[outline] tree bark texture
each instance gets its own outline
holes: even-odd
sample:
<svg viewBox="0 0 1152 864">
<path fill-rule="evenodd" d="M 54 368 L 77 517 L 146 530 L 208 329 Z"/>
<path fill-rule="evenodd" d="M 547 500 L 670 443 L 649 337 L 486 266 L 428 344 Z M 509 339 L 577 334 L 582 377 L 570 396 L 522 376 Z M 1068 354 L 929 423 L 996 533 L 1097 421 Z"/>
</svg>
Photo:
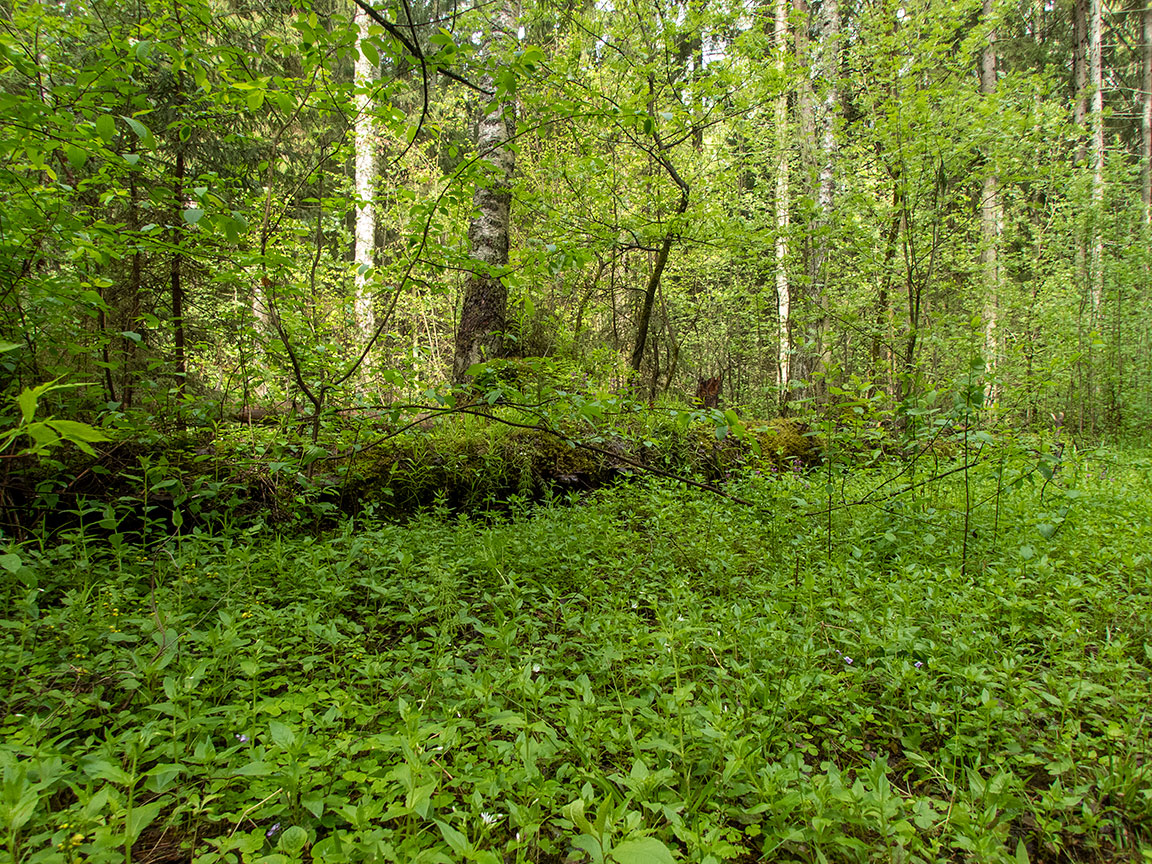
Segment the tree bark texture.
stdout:
<svg viewBox="0 0 1152 864">
<path fill-rule="evenodd" d="M 508 265 L 511 191 L 511 182 L 514 170 L 514 154 L 508 145 L 515 131 L 514 105 L 509 102 L 497 104 L 479 119 L 477 130 L 477 148 L 486 178 L 477 186 L 474 196 L 475 213 L 469 225 L 470 258 L 476 263 L 466 283 L 460 319 L 456 335 L 453 365 L 453 381 L 463 383 L 467 378 L 467 371 L 472 365 L 503 355 L 507 305 L 507 289 L 502 280 L 502 270 Z M 489 38 L 488 50 L 499 29 L 515 38 L 516 30 L 509 8 L 503 4 L 498 13 L 497 27 Z M 492 76 L 486 75 L 480 85 L 489 90 L 495 89 Z"/>
<path fill-rule="evenodd" d="M 790 138 L 789 134 L 787 89 L 783 89 L 776 99 L 775 114 L 777 157 L 775 204 L 776 239 L 775 246 L 777 303 L 779 330 L 778 344 L 780 399 L 782 409 L 787 405 L 791 375 L 792 340 L 791 335 L 791 296 L 787 270 L 788 248 L 788 235 L 790 220 L 789 175 Z M 788 0 L 776 0 L 774 22 L 774 47 L 778 69 L 783 80 L 787 70 Z"/>
<path fill-rule="evenodd" d="M 793 345 L 792 376 L 805 384 L 805 389 L 812 397 L 819 397 L 821 388 L 815 379 L 822 367 L 824 358 L 825 304 L 830 238 L 829 232 L 835 193 L 834 165 L 837 152 L 836 122 L 839 106 L 838 90 L 840 15 L 838 0 L 824 0 L 810 20 L 811 41 L 801 25 L 794 34 L 797 61 L 802 73 L 797 101 L 801 157 L 806 175 L 807 193 L 815 204 L 806 231 L 804 302 L 800 319 L 803 333 L 802 345 Z M 808 21 L 810 8 L 805 0 L 796 0 L 799 21 Z"/>
<path fill-rule="evenodd" d="M 172 317 L 175 363 L 177 382 L 176 387 L 178 392 L 183 393 L 187 373 L 186 363 L 184 313 L 184 289 L 182 281 L 183 257 L 181 244 L 183 216 L 183 190 L 185 175 L 185 157 L 182 149 L 178 149 L 176 154 L 174 188 L 174 206 L 172 236 L 173 251 L 170 266 L 171 313 Z"/>
<path fill-rule="evenodd" d="M 1145 226 L 1152 227 L 1152 0 L 1147 0 L 1143 13 L 1143 35 L 1141 100 L 1142 158 L 1142 200 L 1144 207 Z"/>
<path fill-rule="evenodd" d="M 652 309 L 661 278 L 666 265 L 674 238 L 670 230 L 665 236 L 658 252 L 642 303 L 638 324 L 637 335 L 630 361 L 630 367 L 634 373 L 639 373 L 642 364 L 646 346 Z"/>
<path fill-rule="evenodd" d="M 1003 211 L 999 176 L 992 156 L 989 161 L 983 183 L 980 213 L 981 219 L 981 258 L 985 295 L 984 316 L 985 357 L 988 373 L 993 373 L 999 365 L 1001 352 L 999 330 L 1000 304 L 1000 272 L 999 255 L 1003 225 Z M 981 58 L 980 92 L 985 99 L 994 97 L 997 86 L 997 34 L 993 21 L 995 12 L 993 0 L 983 0 L 983 18 L 990 27 L 988 41 Z M 990 386 L 987 395 L 993 403 L 998 396 L 994 386 Z"/>
<path fill-rule="evenodd" d="M 355 190 L 356 204 L 354 260 L 356 265 L 354 306 L 356 327 L 361 341 L 370 339 L 375 328 L 373 299 L 368 288 L 368 273 L 374 265 L 375 239 L 374 187 L 376 178 L 374 137 L 371 110 L 371 88 L 375 78 L 375 70 L 363 51 L 358 51 L 354 65 L 355 109 L 354 131 L 355 147 Z M 358 45 L 369 38 L 370 19 L 359 6 L 354 6 L 353 17 L 358 29 Z"/>
<path fill-rule="evenodd" d="M 1090 124 L 1091 135 L 1092 193 L 1092 212 L 1093 218 L 1091 247 L 1090 272 L 1093 315 L 1098 318 L 1101 311 L 1103 293 L 1102 242 L 1099 224 L 1103 202 L 1104 174 L 1104 128 L 1103 105 L 1102 42 L 1102 0 L 1089 0 L 1089 21 L 1088 70 L 1091 95 Z"/>
</svg>

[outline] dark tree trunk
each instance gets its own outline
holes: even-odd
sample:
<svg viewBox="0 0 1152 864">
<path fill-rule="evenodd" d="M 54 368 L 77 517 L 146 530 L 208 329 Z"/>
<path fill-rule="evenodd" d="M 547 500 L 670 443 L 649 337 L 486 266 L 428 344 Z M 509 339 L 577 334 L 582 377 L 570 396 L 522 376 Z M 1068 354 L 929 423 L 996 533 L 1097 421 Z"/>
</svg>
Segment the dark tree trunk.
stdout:
<svg viewBox="0 0 1152 864">
<path fill-rule="evenodd" d="M 172 233 L 173 251 L 170 268 L 171 290 L 171 307 L 174 341 L 175 368 L 178 392 L 183 393 L 186 381 L 186 365 L 184 311 L 184 288 L 182 282 L 182 263 L 183 259 L 181 243 L 182 231 L 180 226 L 183 219 L 183 185 L 185 177 L 185 161 L 183 151 L 178 151 L 176 157 L 174 193 L 174 217 Z"/>
</svg>

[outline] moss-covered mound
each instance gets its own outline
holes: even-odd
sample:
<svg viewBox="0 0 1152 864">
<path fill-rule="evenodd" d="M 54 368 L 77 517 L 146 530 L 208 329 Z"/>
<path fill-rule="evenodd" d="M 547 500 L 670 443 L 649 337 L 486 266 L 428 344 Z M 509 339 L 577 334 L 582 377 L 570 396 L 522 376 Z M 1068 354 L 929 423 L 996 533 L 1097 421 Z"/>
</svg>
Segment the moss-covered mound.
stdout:
<svg viewBox="0 0 1152 864">
<path fill-rule="evenodd" d="M 74 451 L 65 461 L 29 466 L 19 482 L 9 481 L 5 511 L 7 522 L 31 527 L 46 520 L 63 528 L 79 522 L 102 524 L 110 532 L 179 531 L 221 520 L 257 518 L 276 523 L 302 518 L 319 520 L 366 511 L 402 515 L 437 504 L 464 510 L 488 508 L 513 499 L 540 499 L 548 494 L 596 488 L 649 469 L 718 482 L 740 468 L 789 469 L 812 465 L 819 459 L 819 443 L 804 426 L 786 420 L 725 424 L 720 415 L 628 409 L 602 419 L 563 414 L 555 424 L 498 405 L 485 407 L 485 413 L 452 413 L 421 418 L 371 413 L 344 416 L 324 426 L 322 436 L 312 444 L 309 427 L 292 421 L 276 426 L 228 423 L 174 439 L 146 441 L 136 438 L 109 445 L 95 461 Z"/>
<path fill-rule="evenodd" d="M 649 468 L 717 481 L 740 468 L 780 469 L 810 466 L 819 460 L 819 442 L 801 425 L 783 419 L 746 426 L 742 434 L 701 420 L 684 426 L 637 417 L 606 431 L 562 427 L 554 433 L 542 428 L 515 428 L 487 418 L 451 418 L 440 421 L 433 429 L 397 436 L 364 452 L 349 456 L 341 470 L 345 474 L 341 508 L 355 510 L 368 504 L 398 511 L 407 511 L 440 502 L 452 507 L 473 508 L 514 497 L 537 498 L 549 491 L 594 488 Z"/>
</svg>

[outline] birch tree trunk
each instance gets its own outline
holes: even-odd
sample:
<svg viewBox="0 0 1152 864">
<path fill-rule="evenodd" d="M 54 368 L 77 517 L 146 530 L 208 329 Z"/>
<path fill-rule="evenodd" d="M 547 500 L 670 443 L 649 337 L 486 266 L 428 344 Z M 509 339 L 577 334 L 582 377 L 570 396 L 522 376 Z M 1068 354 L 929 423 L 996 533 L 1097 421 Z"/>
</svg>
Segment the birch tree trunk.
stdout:
<svg viewBox="0 0 1152 864">
<path fill-rule="evenodd" d="M 355 194 L 356 204 L 354 260 L 356 266 L 354 306 L 355 322 L 361 342 L 370 339 L 375 328 L 373 301 L 368 285 L 368 275 L 374 264 L 375 240 L 375 223 L 373 202 L 376 174 L 373 127 L 371 110 L 371 90 L 376 71 L 364 52 L 359 50 L 359 43 L 369 38 L 370 19 L 359 6 L 354 6 L 353 18 L 358 30 L 358 48 L 354 67 L 355 107 L 354 133 L 355 145 Z"/>
<path fill-rule="evenodd" d="M 1084 313 L 1090 291 L 1091 275 L 1089 265 L 1089 231 L 1084 219 L 1078 219 L 1074 229 L 1074 269 L 1077 286 L 1085 300 L 1079 306 L 1077 317 L 1077 339 L 1081 354 L 1072 371 L 1072 388 L 1080 391 L 1076 404 L 1078 408 L 1078 428 L 1083 432 L 1092 390 L 1091 359 L 1091 339 L 1086 339 Z M 1090 46 L 1088 22 L 1089 17 L 1088 5 L 1091 0 L 1073 0 L 1073 62 L 1075 97 L 1073 118 L 1077 128 L 1084 129 L 1088 120 L 1088 74 Z M 1086 137 L 1080 135 L 1075 160 L 1078 168 L 1082 168 L 1088 157 Z"/>
<path fill-rule="evenodd" d="M 467 380 L 467 371 L 473 364 L 503 355 L 507 305 L 507 289 L 502 280 L 502 270 L 508 265 L 511 191 L 511 182 L 514 170 L 514 153 L 508 145 L 515 131 L 515 107 L 510 101 L 495 105 L 479 119 L 477 130 L 477 148 L 485 178 L 477 186 L 474 196 L 475 213 L 469 225 L 470 258 L 476 263 L 467 280 L 455 342 L 453 366 L 453 381 L 462 383 Z M 483 53 L 490 54 L 493 41 L 503 33 L 513 38 L 516 34 L 515 22 L 507 5 L 502 3 Z M 486 90 L 495 90 L 493 75 L 487 73 L 480 84 Z"/>
<path fill-rule="evenodd" d="M 1142 105 L 1141 127 L 1142 131 L 1142 200 L 1144 207 L 1144 220 L 1147 227 L 1152 228 L 1152 0 L 1147 0 L 1143 13 L 1143 38 L 1141 99 Z"/>
<path fill-rule="evenodd" d="M 775 247 L 779 334 L 778 352 L 779 362 L 780 403 L 782 411 L 788 403 L 792 350 L 791 327 L 791 295 L 787 271 L 789 216 L 789 134 L 787 89 L 783 87 L 776 100 L 775 113 L 776 140 L 778 157 L 775 196 L 775 219 L 777 233 Z M 777 67 L 783 80 L 787 72 L 788 0 L 775 0 L 774 37 Z"/>
<path fill-rule="evenodd" d="M 983 182 L 981 205 L 981 257 L 985 296 L 984 316 L 985 334 L 985 354 L 988 372 L 991 376 L 999 366 L 1001 351 L 999 331 L 1000 291 L 1001 285 L 999 255 L 1003 223 L 1003 211 L 999 177 L 994 164 L 990 164 Z M 985 98 L 993 97 L 997 86 L 997 34 L 994 26 L 988 33 L 988 41 L 981 58 L 980 91 Z M 983 15 L 986 23 L 991 23 L 994 15 L 994 0 L 983 0 Z M 987 393 L 989 401 L 994 403 L 999 395 L 994 384 L 989 386 Z"/>
<path fill-rule="evenodd" d="M 813 397 L 819 397 L 824 389 L 817 378 L 824 361 L 825 306 L 828 271 L 831 218 L 835 192 L 834 164 L 837 152 L 836 121 L 839 105 L 838 89 L 840 17 L 839 0 L 823 0 L 812 23 L 814 38 L 811 42 L 799 29 L 794 35 L 798 63 L 801 67 L 802 77 L 797 101 L 801 156 L 807 176 L 807 191 L 815 205 L 806 228 L 804 304 L 798 319 L 803 329 L 802 345 L 794 345 L 793 377 L 804 382 L 806 391 Z M 806 0 L 796 0 L 797 10 L 808 11 Z M 795 334 L 797 323 L 795 319 L 791 330 Z"/>
<path fill-rule="evenodd" d="M 1088 62 L 1089 85 L 1091 92 L 1091 109 L 1090 113 L 1092 181 L 1092 210 L 1093 220 L 1091 246 L 1090 272 L 1092 305 L 1094 321 L 1100 317 L 1103 291 L 1102 242 L 1099 223 L 1103 201 L 1104 137 L 1102 55 L 1102 0 L 1090 0 L 1088 28 L 1089 33 Z"/>
</svg>

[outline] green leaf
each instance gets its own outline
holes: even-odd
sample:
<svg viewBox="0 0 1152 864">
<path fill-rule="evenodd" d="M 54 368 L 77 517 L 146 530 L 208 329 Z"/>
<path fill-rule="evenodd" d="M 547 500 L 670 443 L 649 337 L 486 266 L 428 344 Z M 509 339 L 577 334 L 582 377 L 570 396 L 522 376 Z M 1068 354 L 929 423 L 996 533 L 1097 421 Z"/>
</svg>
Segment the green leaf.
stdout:
<svg viewBox="0 0 1152 864">
<path fill-rule="evenodd" d="M 325 806 L 325 800 L 322 794 L 316 793 L 306 795 L 302 796 L 301 801 L 302 806 L 318 819 L 322 816 Z"/>
<path fill-rule="evenodd" d="M 362 39 L 359 44 L 360 52 L 368 63 L 374 66 L 378 66 L 380 62 L 380 55 L 372 39 Z"/>
<path fill-rule="evenodd" d="M 271 721 L 269 724 L 269 731 L 272 739 L 275 744 L 282 749 L 286 750 L 291 748 L 295 742 L 295 734 L 289 726 L 279 721 Z"/>
<path fill-rule="evenodd" d="M 163 801 L 155 801 L 142 806 L 134 807 L 127 818 L 126 832 L 130 842 L 134 842 L 140 834 L 158 815 L 163 805 Z"/>
<path fill-rule="evenodd" d="M 429 809 L 431 802 L 431 797 L 436 787 L 436 780 L 413 789 L 407 794 L 406 798 L 405 807 L 418 815 L 422 818 L 427 818 Z"/>
<path fill-rule="evenodd" d="M 151 136 L 150 130 L 143 124 L 134 118 L 125 116 L 123 118 L 139 139 L 143 140 Z"/>
<path fill-rule="evenodd" d="M 298 853 L 308 841 L 308 833 L 302 826 L 294 825 L 286 829 L 279 839 L 278 844 L 278 848 L 290 854 Z"/>
<path fill-rule="evenodd" d="M 638 757 L 634 759 L 630 774 L 632 780 L 641 781 L 648 777 L 650 772 L 643 760 Z"/>
<path fill-rule="evenodd" d="M 588 834 L 582 834 L 571 840 L 572 847 L 583 850 L 591 857 L 593 864 L 601 864 L 605 860 L 601 844 L 596 838 Z"/>
<path fill-rule="evenodd" d="M 87 162 L 88 156 L 87 152 L 81 148 L 68 144 L 65 148 L 65 153 L 69 163 L 71 164 L 73 168 L 79 169 Z"/>
<path fill-rule="evenodd" d="M 66 420 L 54 420 L 44 421 L 59 434 L 61 438 L 74 442 L 87 442 L 91 443 L 102 442 L 110 440 L 102 431 L 82 422 Z"/>
<path fill-rule="evenodd" d="M 5 773 L 0 801 L 0 822 L 12 835 L 31 819 L 36 810 L 39 800 L 35 787 L 27 780 L 24 768 L 19 768 L 12 774 Z"/>
<path fill-rule="evenodd" d="M 22 347 L 19 343 L 12 343 L 0 340 L 0 353 L 5 353 Z"/>
<path fill-rule="evenodd" d="M 120 766 L 108 760 L 96 757 L 81 760 L 81 766 L 85 774 L 94 779 L 105 780 L 123 786 L 128 786 L 133 782 L 133 778 Z"/>
<path fill-rule="evenodd" d="M 114 118 L 108 114 L 100 114 L 95 121 L 95 127 L 97 132 L 106 144 L 111 143 L 115 136 L 116 132 L 116 128 Z"/>
<path fill-rule="evenodd" d="M 272 769 L 267 763 L 259 761 L 253 761 L 239 768 L 232 772 L 232 776 L 266 776 L 272 773 Z"/>
<path fill-rule="evenodd" d="M 438 827 L 444 839 L 456 854 L 462 860 L 470 848 L 466 835 L 441 820 L 435 820 Z"/>
<path fill-rule="evenodd" d="M 264 90 L 252 90 L 247 97 L 247 104 L 250 110 L 256 111 L 262 107 L 265 96 Z"/>
<path fill-rule="evenodd" d="M 158 793 L 166 791 L 186 768 L 182 765 L 177 763 L 163 763 L 155 766 L 149 770 L 146 785 L 150 790 Z"/>
<path fill-rule="evenodd" d="M 199 208 L 188 208 L 184 210 L 182 215 L 185 222 L 190 225 L 197 224 L 204 215 L 204 210 Z"/>
<path fill-rule="evenodd" d="M 17 401 L 22 413 L 22 423 L 27 424 L 31 422 L 35 414 L 38 404 L 39 397 L 43 391 L 38 388 L 35 389 L 27 388 L 17 396 Z"/>
<path fill-rule="evenodd" d="M 0 556 L 0 567 L 9 572 L 14 573 L 18 571 L 23 565 L 21 558 L 16 553 L 8 553 Z"/>
<path fill-rule="evenodd" d="M 584 833 L 590 834 L 592 830 L 591 825 L 584 814 L 585 804 L 583 799 L 575 799 L 563 808 L 562 815 L 571 822 Z"/>
<path fill-rule="evenodd" d="M 665 844 L 655 838 L 647 837 L 636 840 L 627 840 L 613 847 L 609 856 L 619 864 L 674 864 L 674 859 L 670 851 Z"/>
<path fill-rule="evenodd" d="M 238 220 L 231 218 L 223 218 L 221 223 L 229 242 L 234 243 L 238 242 L 240 238 L 240 233 L 243 226 Z"/>
</svg>

